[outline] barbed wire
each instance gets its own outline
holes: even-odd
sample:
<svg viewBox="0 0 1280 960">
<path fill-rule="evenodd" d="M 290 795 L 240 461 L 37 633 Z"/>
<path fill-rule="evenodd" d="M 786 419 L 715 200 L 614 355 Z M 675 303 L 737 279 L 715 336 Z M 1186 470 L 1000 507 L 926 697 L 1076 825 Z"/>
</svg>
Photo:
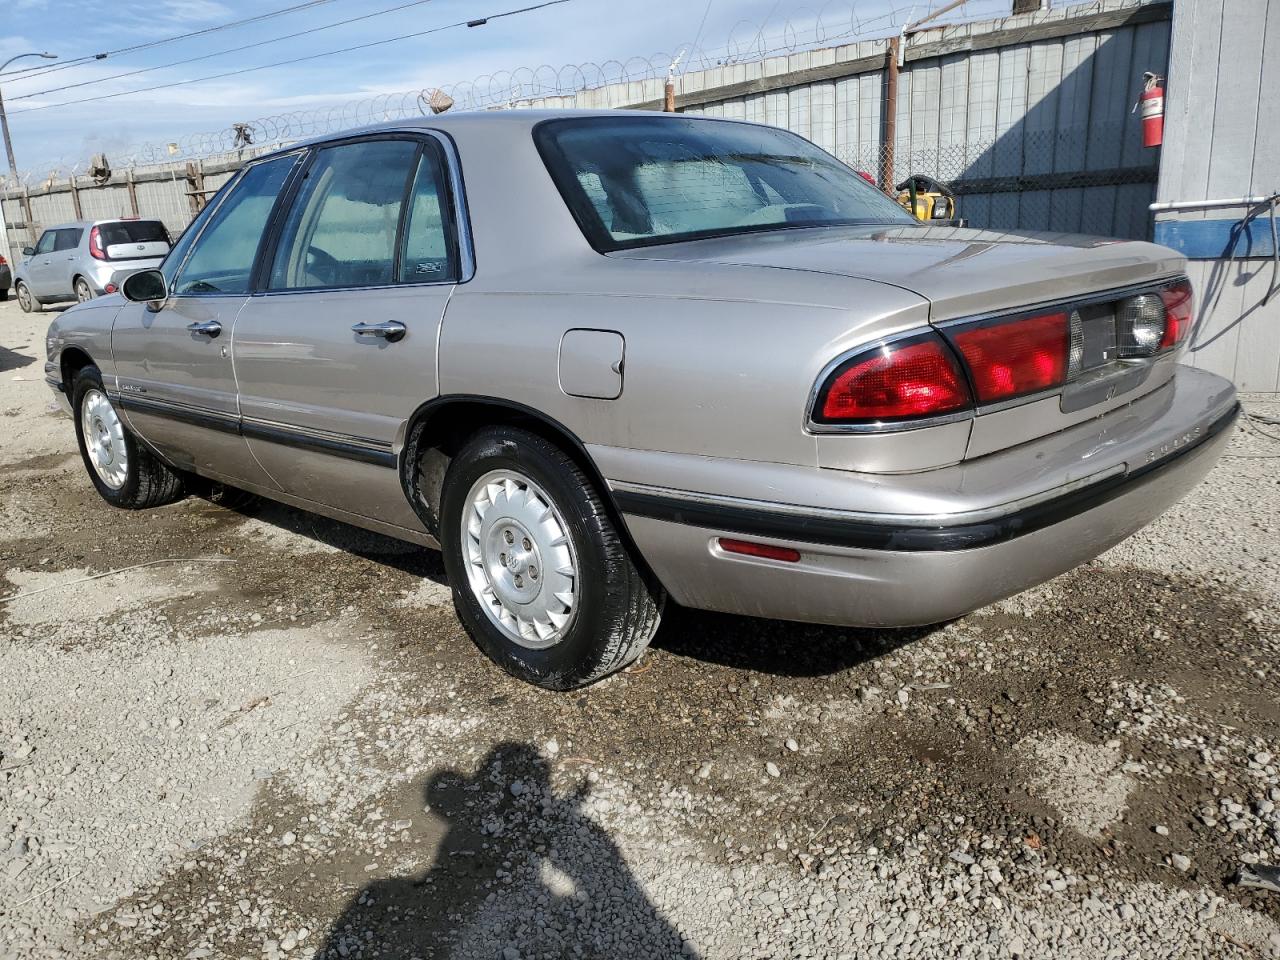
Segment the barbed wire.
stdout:
<svg viewBox="0 0 1280 960">
<path fill-rule="evenodd" d="M 431 114 L 430 97 L 441 94 L 450 99 L 452 111 L 520 108 L 544 101 L 572 101 L 587 92 L 615 87 L 621 89 L 615 106 L 658 98 L 660 86 L 640 97 L 634 90 L 621 92 L 625 84 L 662 83 L 677 56 L 681 56 L 680 84 L 692 73 L 889 36 L 937 6 L 938 2 L 902 4 L 870 16 L 860 16 L 861 3 L 845 0 L 829 0 L 821 5 L 795 8 L 779 19 L 764 22 L 741 20 L 731 28 L 723 45 L 691 51 L 692 44 L 676 45 L 672 51 L 605 61 L 563 65 L 522 66 L 432 88 L 384 93 L 327 106 L 277 113 L 213 130 L 184 134 L 166 142 L 151 142 L 116 150 L 110 158 L 115 169 L 163 169 L 171 164 L 180 169 L 187 161 L 245 160 L 257 154 L 307 138 L 381 122 L 414 118 Z M 0 188 L 32 187 L 81 174 L 88 167 L 88 159 L 63 156 L 42 172 L 30 171 L 0 181 Z M 1007 0 L 974 0 L 931 23 L 931 27 L 989 19 L 1008 10 Z M 1057 0 L 1062 5 L 1080 0 Z"/>
</svg>

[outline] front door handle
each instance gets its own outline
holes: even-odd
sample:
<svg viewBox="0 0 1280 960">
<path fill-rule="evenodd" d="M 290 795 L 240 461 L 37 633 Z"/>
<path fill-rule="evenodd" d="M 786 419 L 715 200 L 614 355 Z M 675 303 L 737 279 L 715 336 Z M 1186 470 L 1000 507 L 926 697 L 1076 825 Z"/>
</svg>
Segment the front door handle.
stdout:
<svg viewBox="0 0 1280 960">
<path fill-rule="evenodd" d="M 396 342 L 400 340 L 406 335 L 407 331 L 406 325 L 398 321 L 386 321 L 378 323 L 358 323 L 352 326 L 352 331 L 358 336 L 383 338 L 389 342 Z"/>
<path fill-rule="evenodd" d="M 206 335 L 212 339 L 218 337 L 222 330 L 221 323 L 215 320 L 193 323 L 188 325 L 186 329 L 194 334 L 201 335 Z"/>
</svg>

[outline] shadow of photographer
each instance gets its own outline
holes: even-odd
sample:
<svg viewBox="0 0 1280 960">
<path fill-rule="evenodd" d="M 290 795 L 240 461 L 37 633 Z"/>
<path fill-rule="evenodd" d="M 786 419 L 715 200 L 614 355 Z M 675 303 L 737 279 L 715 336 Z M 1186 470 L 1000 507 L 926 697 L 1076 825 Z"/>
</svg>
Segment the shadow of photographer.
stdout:
<svg viewBox="0 0 1280 960">
<path fill-rule="evenodd" d="M 433 775 L 424 788 L 424 802 L 445 824 L 433 864 L 425 874 L 374 881 L 348 903 L 315 956 L 319 958 L 480 958 L 484 960 L 577 957 L 678 957 L 691 955 L 682 937 L 658 912 L 630 870 L 615 842 L 582 808 L 588 792 L 586 783 L 568 797 L 555 794 L 547 762 L 528 744 L 506 742 L 491 749 L 472 776 L 452 769 Z"/>
</svg>

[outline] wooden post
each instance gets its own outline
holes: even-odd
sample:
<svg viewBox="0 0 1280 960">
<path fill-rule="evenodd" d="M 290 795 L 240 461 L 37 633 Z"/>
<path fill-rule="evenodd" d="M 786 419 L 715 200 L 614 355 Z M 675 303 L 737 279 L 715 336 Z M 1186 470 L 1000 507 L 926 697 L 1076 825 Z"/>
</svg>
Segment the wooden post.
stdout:
<svg viewBox="0 0 1280 960">
<path fill-rule="evenodd" d="M 186 161 L 186 179 L 189 187 L 188 192 L 190 208 L 193 217 L 201 211 L 205 199 L 204 192 L 204 181 L 202 165 L 199 161 Z"/>
<path fill-rule="evenodd" d="M 900 37 L 894 37 L 889 40 L 886 58 L 884 81 L 885 87 L 885 97 L 882 130 L 882 158 L 880 174 L 880 187 L 888 195 L 893 196 L 895 192 L 894 181 L 895 150 L 896 142 L 896 113 L 897 109 Z"/>
<path fill-rule="evenodd" d="M 126 181 L 130 205 L 131 214 L 135 218 L 139 216 L 139 209 L 133 168 L 131 166 L 127 171 Z"/>
<path fill-rule="evenodd" d="M 664 112 L 672 113 L 676 112 L 676 100 L 674 80 L 670 75 L 666 81 L 664 89 Z"/>
<path fill-rule="evenodd" d="M 69 182 L 75 219 L 79 220 L 83 219 L 82 207 L 74 173 L 69 176 Z"/>
<path fill-rule="evenodd" d="M 35 229 L 30 202 L 29 191 L 29 187 L 24 184 L 21 198 L 25 221 L 27 230 L 31 233 L 32 245 L 36 242 Z"/>
</svg>

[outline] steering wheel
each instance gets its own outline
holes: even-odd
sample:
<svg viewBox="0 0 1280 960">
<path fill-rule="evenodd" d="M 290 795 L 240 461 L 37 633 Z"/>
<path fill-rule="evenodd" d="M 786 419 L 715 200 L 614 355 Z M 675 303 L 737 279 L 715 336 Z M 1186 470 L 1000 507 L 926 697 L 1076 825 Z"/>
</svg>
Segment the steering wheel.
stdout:
<svg viewBox="0 0 1280 960">
<path fill-rule="evenodd" d="M 328 283 L 335 283 L 338 278 L 338 274 L 341 268 L 340 263 L 334 256 L 321 248 L 314 246 L 309 246 L 306 251 L 307 263 L 307 272 L 321 277 Z"/>
</svg>

